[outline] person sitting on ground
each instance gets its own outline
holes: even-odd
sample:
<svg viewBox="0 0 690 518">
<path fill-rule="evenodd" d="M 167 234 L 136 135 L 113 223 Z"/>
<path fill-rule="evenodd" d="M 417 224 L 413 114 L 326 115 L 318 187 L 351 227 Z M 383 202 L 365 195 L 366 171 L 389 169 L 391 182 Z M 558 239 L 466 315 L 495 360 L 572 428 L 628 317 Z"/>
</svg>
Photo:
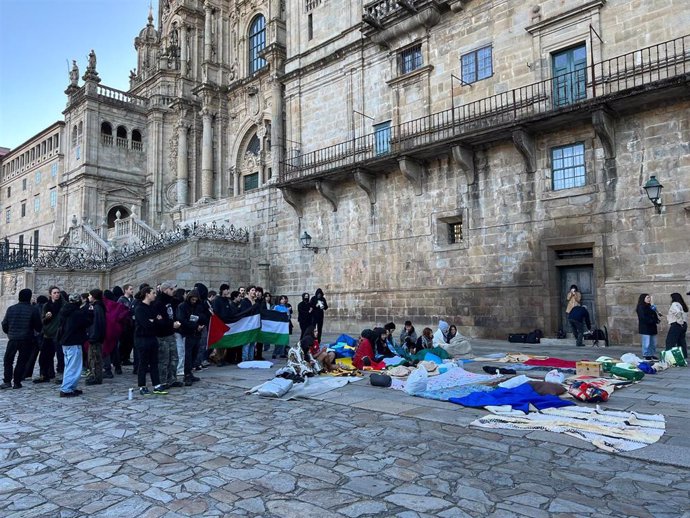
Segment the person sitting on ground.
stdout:
<svg viewBox="0 0 690 518">
<path fill-rule="evenodd" d="M 313 342 L 310 347 L 309 351 L 311 355 L 326 372 L 331 372 L 334 368 L 336 356 L 335 352 L 329 350 L 325 347 L 321 347 L 317 337 L 318 333 L 318 329 L 314 326 L 310 326 L 307 330 L 307 334 L 305 336 L 313 336 Z"/>
<path fill-rule="evenodd" d="M 448 331 L 450 326 L 447 322 L 443 320 L 439 320 L 438 329 L 433 335 L 433 347 L 442 347 L 448 343 L 448 337 L 447 339 Z"/>
<path fill-rule="evenodd" d="M 376 333 L 370 329 L 365 329 L 361 333 L 352 363 L 357 369 L 364 369 L 365 366 L 370 366 L 377 361 L 374 346 Z"/>
<path fill-rule="evenodd" d="M 400 334 L 400 345 L 408 350 L 408 351 L 415 346 L 417 339 L 418 338 L 414 327 L 411 321 L 407 320 L 404 324 L 404 327 Z"/>
<path fill-rule="evenodd" d="M 296 376 L 304 377 L 316 375 L 320 371 L 320 367 L 311 355 L 310 350 L 313 346 L 314 339 L 312 334 L 305 334 L 298 342 L 289 349 L 286 367 Z"/>
<path fill-rule="evenodd" d="M 431 328 L 425 327 L 422 332 L 422 334 L 417 340 L 414 346 L 413 350 L 410 351 L 411 354 L 416 354 L 421 351 L 425 349 L 433 349 L 433 337 Z"/>
<path fill-rule="evenodd" d="M 456 325 L 450 325 L 448 332 L 448 344 L 443 347 L 452 357 L 468 358 L 472 356 L 472 350 L 471 345 L 468 339 L 460 333 L 458 331 Z"/>
</svg>

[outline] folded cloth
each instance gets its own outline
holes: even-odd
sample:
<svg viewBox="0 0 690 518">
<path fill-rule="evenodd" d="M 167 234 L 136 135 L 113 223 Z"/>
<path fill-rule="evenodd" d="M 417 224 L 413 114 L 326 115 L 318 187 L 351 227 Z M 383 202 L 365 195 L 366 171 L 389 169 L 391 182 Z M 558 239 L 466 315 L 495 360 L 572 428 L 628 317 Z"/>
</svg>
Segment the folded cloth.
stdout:
<svg viewBox="0 0 690 518">
<path fill-rule="evenodd" d="M 438 369 L 438 364 L 432 361 L 425 361 L 420 361 L 419 365 L 424 367 L 429 375 L 437 375 L 439 374 Z"/>
<path fill-rule="evenodd" d="M 515 387 L 528 382 L 532 379 L 524 375 L 518 375 L 520 376 L 515 376 L 504 381 L 498 384 L 498 387 L 505 388 L 510 388 Z"/>
<path fill-rule="evenodd" d="M 383 363 L 387 366 L 395 366 L 400 364 L 404 362 L 406 360 L 405 359 L 399 356 L 393 356 L 395 357 L 385 358 L 383 359 Z"/>
<path fill-rule="evenodd" d="M 540 359 L 532 358 L 524 362 L 525 365 L 540 366 L 544 366 L 560 368 L 568 368 L 575 369 L 577 361 L 572 361 L 556 358 L 549 357 L 545 359 Z"/>
<path fill-rule="evenodd" d="M 490 366 L 483 366 L 482 370 L 488 374 L 501 374 L 505 375 L 510 374 L 516 374 L 516 370 L 507 368 Z"/>
<path fill-rule="evenodd" d="M 238 364 L 238 367 L 242 369 L 251 369 L 255 368 L 260 369 L 267 369 L 272 367 L 273 363 L 269 361 L 260 361 L 244 361 Z"/>
<path fill-rule="evenodd" d="M 526 383 L 510 389 L 499 388 L 487 393 L 477 392 L 461 398 L 450 398 L 449 401 L 453 403 L 469 407 L 480 407 L 491 406 L 510 405 L 516 410 L 520 410 L 526 414 L 529 413 L 529 408 L 530 404 L 539 410 L 547 408 L 556 408 L 574 405 L 572 401 L 563 400 L 556 396 L 552 395 L 539 395 L 530 384 Z"/>
<path fill-rule="evenodd" d="M 528 382 L 537 393 L 541 395 L 545 395 L 549 394 L 554 395 L 560 395 L 566 393 L 566 388 L 562 385 L 558 383 L 546 382 L 532 380 Z"/>
</svg>

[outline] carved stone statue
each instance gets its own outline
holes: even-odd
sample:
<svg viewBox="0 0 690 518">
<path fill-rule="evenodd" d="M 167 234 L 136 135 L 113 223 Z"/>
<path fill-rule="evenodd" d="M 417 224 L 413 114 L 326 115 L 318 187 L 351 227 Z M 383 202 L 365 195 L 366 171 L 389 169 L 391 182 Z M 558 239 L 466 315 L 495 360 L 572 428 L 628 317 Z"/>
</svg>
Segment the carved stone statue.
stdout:
<svg viewBox="0 0 690 518">
<path fill-rule="evenodd" d="M 88 65 L 87 70 L 89 71 L 96 72 L 96 63 L 97 63 L 95 51 L 92 49 L 89 54 L 88 59 Z"/>
<path fill-rule="evenodd" d="M 73 86 L 78 86 L 79 74 L 79 69 L 75 59 L 73 62 L 72 68 L 69 74 L 70 80 L 70 85 Z"/>
<path fill-rule="evenodd" d="M 96 55 L 94 50 L 92 49 L 88 56 L 88 63 L 83 79 L 86 81 L 91 81 L 100 82 L 100 79 L 96 70 Z"/>
</svg>

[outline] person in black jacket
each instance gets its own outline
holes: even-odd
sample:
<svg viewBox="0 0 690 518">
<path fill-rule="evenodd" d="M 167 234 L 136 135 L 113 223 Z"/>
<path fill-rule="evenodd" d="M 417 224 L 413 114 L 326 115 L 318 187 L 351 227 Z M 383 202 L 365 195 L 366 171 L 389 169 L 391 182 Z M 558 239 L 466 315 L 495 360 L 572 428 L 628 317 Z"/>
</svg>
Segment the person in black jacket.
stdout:
<svg viewBox="0 0 690 518">
<path fill-rule="evenodd" d="M 658 330 L 657 326 L 660 322 L 659 316 L 652 303 L 652 296 L 646 293 L 643 293 L 639 296 L 636 311 L 639 325 L 638 329 L 641 336 L 641 344 L 643 357 L 648 360 L 657 359 L 656 354 L 657 338 Z"/>
<path fill-rule="evenodd" d="M 103 364 L 102 347 L 106 332 L 106 325 L 105 306 L 103 302 L 103 291 L 99 289 L 92 289 L 89 293 L 88 299 L 89 303 L 89 310 L 93 315 L 93 319 L 88 331 L 88 339 L 89 343 L 88 356 L 88 362 L 90 373 L 89 377 L 86 379 L 85 384 L 90 385 L 102 384 L 103 378 Z"/>
<path fill-rule="evenodd" d="M 298 312 L 298 321 L 300 328 L 300 338 L 304 336 L 306 331 L 312 324 L 312 308 L 310 304 L 310 296 L 308 292 L 304 292 L 302 295 L 302 299 L 297 308 Z"/>
<path fill-rule="evenodd" d="M 48 289 L 50 298 L 48 302 L 43 306 L 42 310 L 43 338 L 40 353 L 38 359 L 40 370 L 40 376 L 32 381 L 35 383 L 45 383 L 56 377 L 56 372 L 54 360 L 57 355 L 57 373 L 60 374 L 64 371 L 64 359 L 55 342 L 55 337 L 57 330 L 57 318 L 64 301 L 60 289 L 56 286 L 52 286 Z"/>
<path fill-rule="evenodd" d="M 149 371 L 153 387 L 153 394 L 163 395 L 167 394 L 160 382 L 158 367 L 158 340 L 157 335 L 163 318 L 153 305 L 157 294 L 151 286 L 143 286 L 135 297 L 138 302 L 135 306 L 135 345 L 137 352 L 137 371 L 139 391 L 140 395 L 150 395 L 151 393 L 146 386 L 146 373 Z"/>
<path fill-rule="evenodd" d="M 176 378 L 178 361 L 177 346 L 174 334 L 180 327 L 180 323 L 176 319 L 176 314 L 178 301 L 174 299 L 173 294 L 178 285 L 173 281 L 165 281 L 160 284 L 160 292 L 157 296 L 153 306 L 161 317 L 157 327 L 158 344 L 158 370 L 161 382 L 166 389 L 170 387 L 180 387 L 184 384 Z"/>
<path fill-rule="evenodd" d="M 199 299 L 199 293 L 195 290 L 191 290 L 187 295 L 184 302 L 179 305 L 177 309 L 177 319 L 181 325 L 178 332 L 184 337 L 184 346 L 185 350 L 184 361 L 184 386 L 191 386 L 194 381 L 200 381 L 200 378 L 194 376 L 192 372 L 194 365 L 194 360 L 197 356 L 202 332 L 206 326 L 204 318 L 204 311 L 203 304 Z"/>
<path fill-rule="evenodd" d="M 580 347 L 584 346 L 583 340 L 585 329 L 585 325 L 588 330 L 591 330 L 591 323 L 589 314 L 585 306 L 578 305 L 573 307 L 568 315 L 568 319 L 574 335 L 576 339 L 576 346 Z"/>
<path fill-rule="evenodd" d="M 42 330 L 41 318 L 37 309 L 31 305 L 32 291 L 26 288 L 21 290 L 18 295 L 18 303 L 8 308 L 1 324 L 2 330 L 8 337 L 8 342 L 4 357 L 4 371 L 3 382 L 0 388 L 4 389 L 12 387 L 10 383 L 14 379 L 14 389 L 22 388 L 21 382 L 24 377 L 26 362 L 31 354 L 34 337 L 34 333 Z M 17 362 L 13 372 L 14 360 L 18 353 Z"/>
<path fill-rule="evenodd" d="M 65 365 L 59 397 L 73 397 L 81 395 L 82 391 L 77 388 L 82 372 L 82 346 L 88 337 L 87 332 L 89 327 L 93 324 L 94 312 L 89 310 L 83 305 L 79 292 L 69 296 L 69 302 L 63 305 L 58 317 L 58 331 L 56 337 L 57 345 L 61 347 L 64 355 Z"/>
<path fill-rule="evenodd" d="M 319 287 L 310 301 L 310 305 L 312 308 L 312 324 L 317 328 L 318 336 L 318 341 L 321 342 L 322 332 L 324 317 L 324 312 L 328 309 L 328 305 L 324 296 L 324 291 Z"/>
</svg>

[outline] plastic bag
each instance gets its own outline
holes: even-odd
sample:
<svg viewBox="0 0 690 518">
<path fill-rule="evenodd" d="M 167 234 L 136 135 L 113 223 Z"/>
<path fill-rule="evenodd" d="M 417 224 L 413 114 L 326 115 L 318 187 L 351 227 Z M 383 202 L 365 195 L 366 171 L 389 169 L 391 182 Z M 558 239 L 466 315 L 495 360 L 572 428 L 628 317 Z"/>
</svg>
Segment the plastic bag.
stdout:
<svg viewBox="0 0 690 518">
<path fill-rule="evenodd" d="M 620 357 L 621 362 L 630 364 L 636 366 L 643 361 L 643 360 L 634 354 L 632 353 L 625 353 Z"/>
<path fill-rule="evenodd" d="M 545 375 L 544 381 L 552 383 L 556 383 L 561 384 L 564 382 L 564 375 L 556 369 L 554 369 L 550 371 Z"/>
<path fill-rule="evenodd" d="M 428 374 L 426 370 L 423 366 L 420 366 L 410 374 L 405 384 L 404 389 L 408 394 L 413 395 L 423 392 L 427 389 L 428 378 Z"/>
</svg>

